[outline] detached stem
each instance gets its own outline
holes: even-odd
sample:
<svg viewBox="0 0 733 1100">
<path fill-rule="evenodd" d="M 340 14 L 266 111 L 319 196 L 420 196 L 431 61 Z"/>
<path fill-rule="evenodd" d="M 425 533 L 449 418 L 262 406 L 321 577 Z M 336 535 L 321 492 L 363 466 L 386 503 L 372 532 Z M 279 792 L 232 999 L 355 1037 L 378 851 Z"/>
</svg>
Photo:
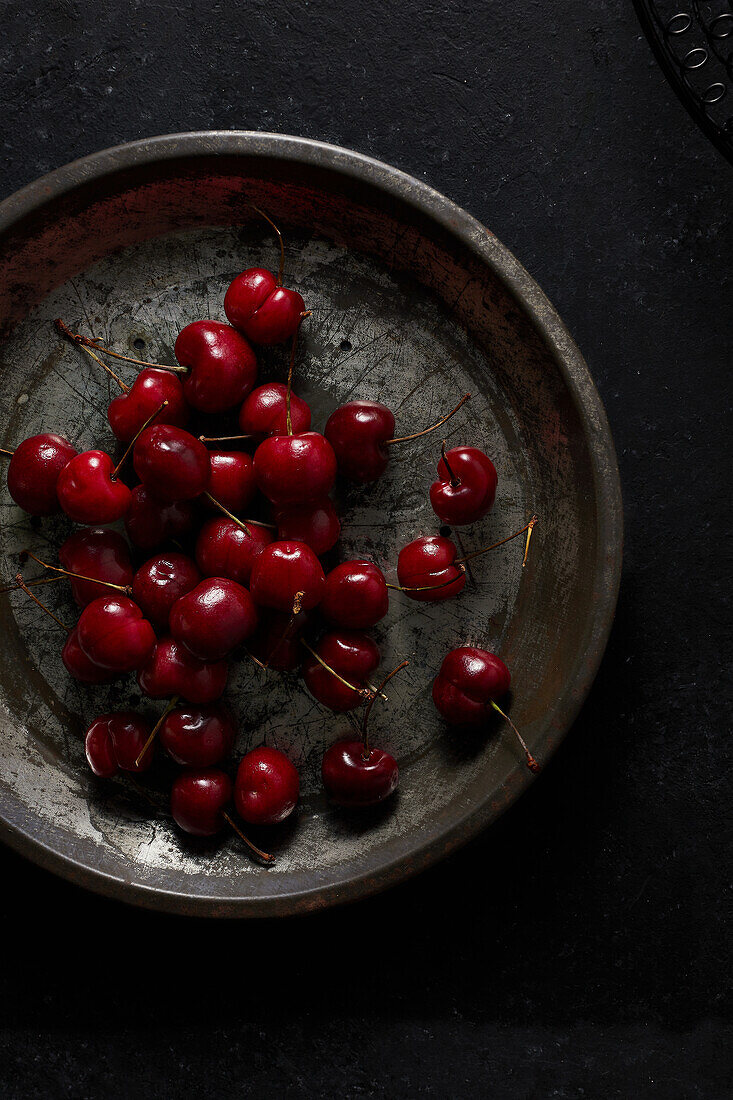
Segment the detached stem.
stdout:
<svg viewBox="0 0 733 1100">
<path fill-rule="evenodd" d="M 505 712 L 500 708 L 496 702 L 490 699 L 490 705 L 509 725 L 515 734 L 525 753 L 527 766 L 535 773 L 542 771 L 540 766 L 532 755 L 523 737 L 513 722 Z"/>
<path fill-rule="evenodd" d="M 135 760 L 135 766 L 139 767 L 142 760 L 149 749 L 161 726 L 168 715 L 175 707 L 179 701 L 179 696 L 174 696 L 170 701 L 153 728 L 143 748 Z"/>
<path fill-rule="evenodd" d="M 69 633 L 71 629 L 64 623 L 31 592 L 25 583 L 21 574 L 19 572 L 15 578 L 17 586 L 24 592 L 48 615 L 65 631 Z"/>
<path fill-rule="evenodd" d="M 103 580 L 69 571 L 63 568 L 49 564 L 42 560 L 29 550 L 25 549 L 21 552 L 25 554 L 44 568 L 67 577 L 100 584 L 119 591 L 129 596 L 132 594 L 132 588 Z M 43 581 L 33 583 L 44 583 Z"/>
<path fill-rule="evenodd" d="M 395 443 L 399 443 L 415 439 L 430 433 L 438 428 L 450 419 L 470 398 L 471 393 L 464 395 L 456 406 L 447 414 L 442 417 L 434 424 L 427 428 L 415 433 L 401 437 L 397 437 L 384 441 L 383 446 L 387 446 Z"/>
<path fill-rule="evenodd" d="M 409 660 L 404 660 L 389 673 L 378 687 L 376 692 L 369 700 L 365 708 L 362 726 L 363 749 L 362 758 L 366 761 L 370 754 L 368 735 L 368 723 L 372 708 L 378 693 L 381 696 L 384 688 L 396 673 L 409 665 Z"/>
<path fill-rule="evenodd" d="M 470 553 L 459 559 L 454 562 L 455 565 L 461 564 L 501 546 L 510 541 L 518 537 L 526 531 L 528 535 L 525 553 L 525 561 L 532 529 L 539 519 L 535 513 L 531 518 L 526 525 L 511 535 L 491 545 Z"/>
<path fill-rule="evenodd" d="M 111 475 L 111 480 L 115 480 L 118 476 L 119 472 L 135 445 L 139 437 L 142 433 L 168 404 L 168 400 L 164 400 L 158 408 L 150 415 L 139 429 L 128 445 L 122 457 L 113 471 Z"/>
<path fill-rule="evenodd" d="M 259 848 L 250 841 L 238 826 L 230 815 L 224 811 L 222 815 L 237 835 L 254 854 L 265 863 L 270 864 L 274 862 L 274 856 L 265 852 Z"/>
<path fill-rule="evenodd" d="M 77 333 L 73 333 L 61 319 L 55 319 L 54 324 L 60 334 L 78 346 L 88 351 L 94 350 L 111 356 L 119 360 L 145 367 L 161 369 L 178 373 L 188 373 L 188 368 L 180 365 L 171 365 L 145 361 L 113 351 L 105 346 L 98 340 L 89 338 Z M 102 361 L 98 359 L 93 353 L 92 357 L 96 359 L 104 369 L 109 370 Z M 126 384 L 119 382 L 122 386 Z"/>
</svg>

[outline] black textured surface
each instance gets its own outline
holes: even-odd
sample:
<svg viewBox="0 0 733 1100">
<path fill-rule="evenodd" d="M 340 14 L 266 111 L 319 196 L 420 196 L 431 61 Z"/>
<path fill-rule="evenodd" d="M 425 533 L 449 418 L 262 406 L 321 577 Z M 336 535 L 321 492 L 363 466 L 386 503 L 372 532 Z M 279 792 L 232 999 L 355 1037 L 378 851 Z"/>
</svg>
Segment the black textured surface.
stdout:
<svg viewBox="0 0 733 1100">
<path fill-rule="evenodd" d="M 529 268 L 568 322 L 599 384 L 616 438 L 625 492 L 627 547 L 618 618 L 606 659 L 583 715 L 540 781 L 488 834 L 425 876 L 372 901 L 305 920 L 248 925 L 183 921 L 127 909 L 76 890 L 3 851 L 5 953 L 1 973 L 0 1090 L 5 1098 L 167 1095 L 602 1097 L 718 1098 L 731 1091 L 729 977 L 730 750 L 728 580 L 720 549 L 729 466 L 731 171 L 684 112 L 656 67 L 630 5 L 573 5 L 572 17 L 539 3 L 477 4 L 220 3 L 214 6 L 51 2 L 29 6 L 5 0 L 0 85 L 3 194 L 76 156 L 125 139 L 158 132 L 214 127 L 281 130 L 353 146 L 425 178 L 486 222 Z"/>
</svg>

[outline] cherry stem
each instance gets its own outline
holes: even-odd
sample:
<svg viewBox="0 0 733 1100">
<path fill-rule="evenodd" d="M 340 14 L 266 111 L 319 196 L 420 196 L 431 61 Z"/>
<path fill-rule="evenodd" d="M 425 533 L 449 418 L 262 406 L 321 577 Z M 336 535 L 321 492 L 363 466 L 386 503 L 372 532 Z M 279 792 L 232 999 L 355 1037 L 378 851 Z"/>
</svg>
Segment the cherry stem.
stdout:
<svg viewBox="0 0 733 1100">
<path fill-rule="evenodd" d="M 524 554 L 522 564 L 522 568 L 524 568 L 526 564 L 528 556 L 531 537 L 535 525 L 538 519 L 538 516 L 534 515 L 529 522 L 527 526 L 527 531 Z"/>
<path fill-rule="evenodd" d="M 29 550 L 24 549 L 21 553 L 26 555 L 46 569 L 62 575 L 76 579 L 100 584 L 123 593 L 128 596 L 132 596 L 132 587 L 126 586 L 69 571 L 61 567 L 54 566 L 42 560 Z"/>
<path fill-rule="evenodd" d="M 532 755 L 523 737 L 511 719 L 498 705 L 495 701 L 490 700 L 490 705 L 509 725 L 518 739 L 525 753 L 527 766 L 533 773 L 538 773 L 542 770 L 540 766 Z"/>
<path fill-rule="evenodd" d="M 397 585 L 387 582 L 385 587 L 395 590 L 406 592 L 416 592 L 436 590 L 446 587 L 457 582 L 459 578 L 455 577 L 447 580 L 437 585 L 429 585 L 413 587 Z M 465 572 L 465 568 L 461 562 L 456 561 L 453 564 L 458 566 L 460 573 Z"/>
<path fill-rule="evenodd" d="M 409 660 L 404 660 L 389 673 L 382 682 L 368 701 L 364 711 L 362 726 L 363 749 L 362 758 L 365 762 L 369 758 L 370 752 L 368 734 L 368 723 L 372 708 L 378 694 L 384 699 L 383 689 L 392 678 L 397 673 L 409 665 Z"/>
<path fill-rule="evenodd" d="M 227 822 L 237 835 L 254 854 L 265 863 L 270 864 L 274 862 L 274 856 L 263 851 L 250 841 L 238 826 L 230 815 L 224 811 L 222 815 Z"/>
<path fill-rule="evenodd" d="M 0 454 L 2 454 L 11 457 L 14 455 L 14 451 L 4 448 L 0 447 Z"/>
<path fill-rule="evenodd" d="M 30 591 L 23 579 L 22 575 L 18 573 L 15 579 L 17 586 L 27 595 L 66 632 L 70 634 L 71 628 L 64 623 Z"/>
<path fill-rule="evenodd" d="M 358 687 L 348 681 L 338 673 L 322 659 L 316 651 L 302 638 L 301 643 L 323 668 L 333 675 L 338 681 L 348 688 L 366 699 L 372 699 L 372 694 L 366 687 Z"/>
<path fill-rule="evenodd" d="M 451 418 L 470 398 L 471 393 L 464 395 L 456 406 L 447 414 L 442 417 L 433 425 L 421 431 L 401 437 L 397 437 L 384 441 L 382 446 L 387 446 L 396 443 L 406 442 L 420 437 L 432 432 L 441 426 Z"/>
<path fill-rule="evenodd" d="M 250 203 L 251 208 L 265 220 L 274 230 L 278 238 L 280 249 L 280 260 L 276 284 L 278 286 L 282 286 L 285 260 L 285 244 L 283 236 L 279 228 L 274 221 L 257 206 Z"/>
<path fill-rule="evenodd" d="M 145 361 L 113 351 L 105 346 L 97 339 L 92 339 L 71 331 L 61 319 L 55 319 L 54 324 L 60 334 L 78 346 L 89 352 L 96 361 L 115 378 L 117 376 L 92 352 L 97 351 L 111 356 L 119 360 L 141 366 L 145 368 L 154 368 L 181 373 L 188 373 L 188 368 L 180 365 L 171 365 Z M 116 379 L 123 388 L 128 389 L 121 380 Z"/>
<path fill-rule="evenodd" d="M 267 669 L 272 658 L 288 635 L 299 614 L 302 612 L 302 600 L 305 594 L 305 591 L 297 591 L 294 597 L 291 616 L 284 628 L 282 633 L 270 651 L 264 663 L 257 661 L 265 669 Z"/>
<path fill-rule="evenodd" d="M 25 587 L 35 587 L 47 584 L 57 583 L 65 579 L 61 576 L 52 576 L 25 582 Z M 17 583 L 15 583 L 0 587 L 0 594 L 5 594 L 12 591 L 17 591 Z"/>
<path fill-rule="evenodd" d="M 460 559 L 456 559 L 454 564 L 459 565 L 501 546 L 510 541 L 527 531 L 527 536 L 523 566 L 526 560 L 531 533 L 539 517 L 535 514 L 531 518 L 526 525 L 511 535 L 489 546 L 470 553 Z"/>
<path fill-rule="evenodd" d="M 170 701 L 156 723 L 146 741 L 144 746 L 138 755 L 135 761 L 135 767 L 139 767 L 142 760 L 145 755 L 150 748 L 159 730 L 166 718 L 179 702 L 179 696 L 174 696 Z"/>
<path fill-rule="evenodd" d="M 246 522 L 238 518 L 207 491 L 204 491 L 203 495 L 218 509 L 226 516 L 245 531 L 246 534 L 251 537 L 252 534 Z"/>
<path fill-rule="evenodd" d="M 111 475 L 111 480 L 115 480 L 129 455 L 132 451 L 138 439 L 142 433 L 162 411 L 168 404 L 167 398 L 161 404 L 146 420 L 138 430 L 133 438 L 128 445 L 122 457 L 113 471 Z"/>
<path fill-rule="evenodd" d="M 254 437 L 250 434 L 237 434 L 239 435 L 234 435 L 219 437 L 213 437 L 199 436 L 199 441 L 206 444 L 209 443 L 217 443 L 252 439 Z"/>
<path fill-rule="evenodd" d="M 455 488 L 461 485 L 460 479 L 457 478 L 448 461 L 446 453 L 446 440 L 444 439 L 441 444 L 441 454 L 442 460 L 448 472 L 451 486 Z"/>
</svg>

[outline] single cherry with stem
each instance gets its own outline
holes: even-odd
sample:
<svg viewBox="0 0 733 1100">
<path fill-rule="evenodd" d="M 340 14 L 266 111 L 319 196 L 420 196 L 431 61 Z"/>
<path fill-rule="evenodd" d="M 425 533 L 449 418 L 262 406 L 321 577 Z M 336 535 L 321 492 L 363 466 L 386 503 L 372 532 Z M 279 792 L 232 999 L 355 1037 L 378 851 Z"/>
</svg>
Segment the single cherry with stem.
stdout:
<svg viewBox="0 0 733 1100">
<path fill-rule="evenodd" d="M 126 596 L 109 595 L 98 598 L 84 608 L 77 624 L 78 641 L 82 650 L 95 665 L 116 672 L 131 672 L 143 666 L 150 656 L 156 644 L 156 638 L 152 625 L 144 616 L 142 611 L 134 601 Z"/>
<path fill-rule="evenodd" d="M 223 412 L 241 403 L 250 392 L 256 379 L 257 367 L 256 357 L 250 345 L 236 329 L 224 323 L 211 320 L 201 320 L 187 325 L 178 335 L 174 350 L 178 362 L 189 370 L 183 384 L 183 391 L 189 404 L 198 411 L 211 414 Z"/>
<path fill-rule="evenodd" d="M 146 771 L 151 765 L 153 758 L 152 752 L 146 752 L 149 736 L 149 724 L 139 715 L 132 712 L 114 712 L 104 714 L 94 719 L 86 731 L 84 740 L 86 757 L 92 771 L 100 778 L 111 778 L 121 771 L 137 773 Z"/>
<path fill-rule="evenodd" d="M 258 612 L 252 597 L 247 589 L 231 579 L 216 577 L 204 579 L 184 595 L 173 606 L 170 615 L 170 629 L 172 637 L 196 656 L 204 660 L 218 660 L 227 656 L 234 649 L 253 634 L 258 622 Z"/>
<path fill-rule="evenodd" d="M 165 505 L 195 499 L 207 489 L 210 477 L 210 462 L 208 449 L 198 439 L 183 429 L 163 424 L 154 424 L 143 431 L 134 444 L 133 463 L 136 474 L 149 492 Z"/>
<path fill-rule="evenodd" d="M 73 574 L 80 574 L 94 579 L 90 581 L 70 577 L 72 596 L 78 605 L 84 607 L 94 599 L 105 594 L 102 582 L 113 583 L 126 588 L 132 584 L 133 572 L 129 548 L 125 540 L 118 532 L 100 527 L 92 527 L 74 531 L 59 548 L 58 555 L 60 565 Z"/>
<path fill-rule="evenodd" d="M 183 704 L 166 709 L 158 734 L 160 743 L 177 764 L 188 767 L 205 768 L 217 765 L 231 753 L 235 741 L 236 731 L 234 720 L 228 710 L 220 704 L 196 707 Z"/>
<path fill-rule="evenodd" d="M 388 447 L 418 438 L 438 429 L 459 411 L 471 395 L 466 393 L 450 412 L 443 416 L 434 424 L 420 431 L 408 435 L 395 437 L 395 416 L 388 407 L 378 402 L 361 400 L 350 401 L 336 409 L 328 419 L 324 433 L 331 445 L 336 457 L 339 473 L 348 479 L 362 484 L 375 481 L 385 472 L 389 458 Z"/>
<path fill-rule="evenodd" d="M 481 726 L 487 722 L 487 708 L 492 708 L 507 722 L 515 734 L 525 754 L 527 766 L 535 773 L 541 770 L 521 734 L 508 715 L 501 709 L 496 701 L 509 691 L 511 679 L 507 666 L 495 653 L 473 646 L 462 646 L 449 651 L 442 663 L 441 668 L 433 683 L 432 695 L 435 706 L 444 719 L 452 725 Z"/>
<path fill-rule="evenodd" d="M 47 516 L 56 514 L 62 510 L 57 493 L 57 484 L 60 473 L 78 453 L 71 443 L 62 436 L 52 433 L 43 433 L 24 439 L 14 451 L 0 447 L 0 454 L 10 458 L 7 476 L 8 489 L 13 500 L 21 509 L 34 516 Z"/>
<path fill-rule="evenodd" d="M 335 625 L 352 629 L 366 629 L 375 625 L 387 614 L 389 603 L 388 589 L 382 570 L 372 562 L 361 558 L 340 563 L 327 574 L 320 610 L 327 619 Z"/>
<path fill-rule="evenodd" d="M 345 712 L 359 706 L 372 697 L 373 691 L 369 684 L 369 677 L 379 665 L 380 653 L 376 643 L 365 633 L 358 631 L 335 630 L 324 634 L 313 648 L 304 639 L 302 643 L 309 654 L 303 664 L 302 672 L 305 683 L 312 695 L 320 702 L 335 712 Z"/>
<path fill-rule="evenodd" d="M 220 506 L 226 508 L 228 512 L 238 515 L 244 512 L 253 500 L 257 490 L 252 457 L 244 451 L 210 451 L 210 476 L 208 492 Z M 209 442 L 205 438 L 201 442 Z"/>
<path fill-rule="evenodd" d="M 201 579 L 201 574 L 194 561 L 186 555 L 178 552 L 157 554 L 144 563 L 135 573 L 132 585 L 132 596 L 158 632 L 169 632 L 171 610 L 178 600 L 197 586 Z"/>
<path fill-rule="evenodd" d="M 214 768 L 184 770 L 175 779 L 172 785 L 170 802 L 172 815 L 177 824 L 183 831 L 196 836 L 214 836 L 228 824 L 257 858 L 268 864 L 274 862 L 274 857 L 258 848 L 245 836 L 227 810 L 232 798 L 232 783 L 224 771 Z"/>
<path fill-rule="evenodd" d="M 287 433 L 287 409 L 288 399 L 287 386 L 279 382 L 271 382 L 259 386 L 250 393 L 242 405 L 239 415 L 239 426 L 248 438 L 253 438 L 259 441 L 271 435 Z M 311 425 L 311 410 L 305 401 L 291 391 L 290 398 L 290 415 L 293 432 L 297 434 L 307 432 Z"/>
<path fill-rule="evenodd" d="M 271 225 L 278 237 L 280 248 L 280 261 L 277 278 L 265 269 L 249 268 L 236 277 L 229 286 L 224 299 L 224 309 L 230 323 L 256 344 L 270 345 L 285 342 L 296 330 L 305 312 L 305 304 L 301 295 L 282 286 L 285 254 L 284 239 L 278 227 L 264 212 L 253 206 L 252 208 Z"/>
<path fill-rule="evenodd" d="M 227 660 L 203 661 L 171 637 L 164 637 L 157 641 L 147 660 L 139 669 L 137 675 L 138 687 L 150 698 L 160 699 L 179 696 L 193 705 L 205 705 L 216 701 L 224 692 L 228 676 Z"/>
<path fill-rule="evenodd" d="M 446 451 L 446 441 L 442 440 L 441 457 L 437 467 L 438 479 L 430 488 L 430 502 L 435 513 L 444 524 L 459 526 L 471 524 L 486 516 L 490 511 L 494 503 L 498 479 L 494 465 L 485 453 L 475 447 L 459 446 Z"/>
<path fill-rule="evenodd" d="M 258 605 L 286 612 L 293 610 L 297 595 L 300 609 L 306 611 L 315 607 L 320 601 L 325 584 L 325 576 L 321 565 L 314 551 L 304 543 L 293 541 L 279 541 L 268 544 L 255 559 L 250 576 L 250 593 Z"/>
<path fill-rule="evenodd" d="M 362 740 L 346 738 L 333 743 L 325 752 L 322 763 L 322 780 L 329 798 L 338 805 L 346 807 L 362 807 L 376 804 L 388 798 L 397 788 L 399 780 L 399 771 L 397 763 L 393 756 L 384 750 L 372 747 L 369 742 L 368 722 L 375 699 L 393 676 L 409 664 L 404 661 L 389 673 L 365 707 L 362 725 Z"/>
<path fill-rule="evenodd" d="M 236 808 L 243 820 L 250 824 L 261 825 L 271 825 L 281 823 L 293 812 L 299 796 L 299 776 L 296 768 L 285 754 L 276 749 L 264 745 L 247 753 L 241 761 L 237 772 L 234 795 Z"/>
<path fill-rule="evenodd" d="M 249 584 L 253 566 L 257 558 L 273 540 L 271 531 L 261 525 L 244 526 L 233 518 L 209 519 L 204 523 L 196 541 L 195 556 L 198 567 L 205 577 L 225 577 L 244 585 Z"/>
</svg>

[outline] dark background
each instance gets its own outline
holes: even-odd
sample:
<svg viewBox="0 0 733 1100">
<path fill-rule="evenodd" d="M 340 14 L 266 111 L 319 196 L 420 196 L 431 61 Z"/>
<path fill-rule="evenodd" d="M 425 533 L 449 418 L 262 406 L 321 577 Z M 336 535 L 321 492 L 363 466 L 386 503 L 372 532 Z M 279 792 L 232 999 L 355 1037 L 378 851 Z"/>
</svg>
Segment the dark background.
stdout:
<svg viewBox="0 0 733 1100">
<path fill-rule="evenodd" d="M 730 725 L 725 627 L 729 593 L 722 549 L 728 497 L 731 336 L 731 169 L 695 127 L 656 67 L 629 1 L 561 4 L 508 0 L 501 4 L 253 0 L 219 3 L 4 0 L 0 41 L 0 130 L 3 195 L 76 157 L 121 141 L 167 132 L 214 128 L 273 130 L 321 139 L 364 151 L 425 179 L 485 222 L 537 278 L 574 333 L 601 391 L 615 436 L 625 494 L 626 554 L 617 619 L 605 661 L 582 715 L 538 783 L 498 824 L 452 859 L 384 896 L 322 915 L 277 923 L 209 923 L 142 913 L 79 891 L 2 850 L 4 946 L 0 968 L 0 1091 L 4 1097 L 257 1096 L 724 1097 L 731 1086 L 729 987 Z"/>
</svg>

